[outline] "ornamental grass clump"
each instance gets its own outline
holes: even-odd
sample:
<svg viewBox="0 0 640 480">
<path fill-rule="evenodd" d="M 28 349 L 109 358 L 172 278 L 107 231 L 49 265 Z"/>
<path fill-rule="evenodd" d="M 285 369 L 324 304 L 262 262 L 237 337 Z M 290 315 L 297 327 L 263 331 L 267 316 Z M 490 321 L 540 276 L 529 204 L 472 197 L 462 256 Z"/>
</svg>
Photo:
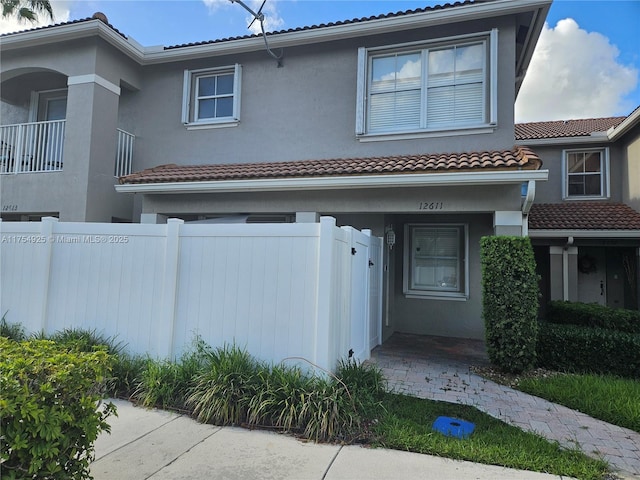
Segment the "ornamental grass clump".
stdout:
<svg viewBox="0 0 640 480">
<path fill-rule="evenodd" d="M 259 362 L 244 350 L 234 346 L 226 346 L 208 351 L 201 371 L 196 376 L 190 389 L 186 404 L 200 422 L 222 425 L 243 425 L 272 428 L 297 434 L 316 441 L 350 441 L 360 435 L 369 414 L 379 407 L 383 388 L 383 378 L 379 370 L 372 366 L 364 366 L 355 362 L 340 362 L 335 375 L 328 372 L 309 373 L 296 366 L 281 364 L 272 366 Z"/>
<path fill-rule="evenodd" d="M 209 350 L 204 358 L 202 371 L 197 374 L 189 391 L 186 401 L 186 405 L 193 409 L 193 413 L 200 422 L 222 425 L 240 424 L 246 422 L 250 401 L 257 394 L 260 381 L 259 371 L 263 368 L 251 355 L 235 346 L 226 346 L 218 349 Z"/>
</svg>

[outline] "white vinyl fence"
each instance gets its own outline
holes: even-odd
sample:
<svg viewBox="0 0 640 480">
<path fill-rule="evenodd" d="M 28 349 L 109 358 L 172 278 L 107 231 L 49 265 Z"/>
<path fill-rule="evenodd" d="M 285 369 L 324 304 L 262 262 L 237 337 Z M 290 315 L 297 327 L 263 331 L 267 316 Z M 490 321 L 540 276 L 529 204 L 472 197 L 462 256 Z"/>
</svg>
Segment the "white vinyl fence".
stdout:
<svg viewBox="0 0 640 480">
<path fill-rule="evenodd" d="M 42 331 L 49 333 L 72 327 L 94 330 L 126 344 L 129 352 L 163 358 L 176 358 L 187 348 L 197 335 L 214 347 L 234 343 L 262 360 L 276 362 L 291 357 L 302 357 L 326 369 L 333 369 L 339 359 L 348 357 L 350 351 L 359 361 L 368 358 L 371 349 L 380 342 L 381 314 L 382 242 L 366 230 L 361 232 L 350 227 L 336 227 L 334 218 L 324 216 L 319 223 L 273 224 L 237 224 L 191 225 L 172 218 L 164 225 L 134 224 L 63 223 L 48 217 L 41 222 L 0 222 L 0 315 L 6 314 L 7 321 L 21 323 L 28 332 Z"/>
</svg>

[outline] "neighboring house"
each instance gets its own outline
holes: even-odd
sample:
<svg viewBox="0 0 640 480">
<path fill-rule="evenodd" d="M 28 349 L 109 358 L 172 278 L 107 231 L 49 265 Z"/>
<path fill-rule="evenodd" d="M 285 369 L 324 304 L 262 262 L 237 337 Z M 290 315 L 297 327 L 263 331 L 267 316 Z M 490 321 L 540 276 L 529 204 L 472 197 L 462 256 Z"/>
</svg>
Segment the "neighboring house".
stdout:
<svg viewBox="0 0 640 480">
<path fill-rule="evenodd" d="M 172 216 L 189 221 L 281 221 L 316 222 L 321 214 L 335 216 L 338 224 L 370 229 L 386 241 L 383 338 L 394 332 L 484 338 L 481 310 L 480 237 L 495 234 L 526 235 L 528 214 L 534 199 L 535 185 L 548 179 L 538 155 L 528 148 L 514 145 L 514 103 L 550 5 L 551 0 L 497 0 L 455 3 L 268 34 L 271 50 L 284 53 L 280 69 L 258 35 L 167 47 L 143 47 L 97 18 L 2 36 L 2 121 L 21 125 L 2 128 L 3 148 L 27 153 L 3 155 L 0 179 L 3 220 L 20 220 L 55 214 L 62 221 L 130 221 L 161 222 Z M 122 176 L 114 190 L 119 129 L 136 137 L 130 175 Z M 46 128 L 28 146 L 19 147 L 18 132 L 36 128 L 31 121 Z M 51 127 L 64 116 L 64 136 Z M 528 195 L 522 197 L 522 184 L 528 185 Z"/>
<path fill-rule="evenodd" d="M 640 107 L 626 117 L 619 117 L 516 124 L 516 139 L 518 144 L 533 148 L 550 172 L 548 182 L 536 185 L 536 200 L 528 217 L 529 235 L 533 242 L 541 280 L 543 308 L 549 300 L 567 300 L 606 305 L 616 308 L 639 309 L 640 302 Z"/>
</svg>

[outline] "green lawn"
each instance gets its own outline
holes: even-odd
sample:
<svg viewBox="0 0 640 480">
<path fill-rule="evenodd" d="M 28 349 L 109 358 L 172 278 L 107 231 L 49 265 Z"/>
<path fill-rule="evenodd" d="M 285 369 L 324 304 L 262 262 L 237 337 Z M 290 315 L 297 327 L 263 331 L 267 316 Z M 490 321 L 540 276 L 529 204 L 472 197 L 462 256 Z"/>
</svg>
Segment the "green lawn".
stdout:
<svg viewBox="0 0 640 480">
<path fill-rule="evenodd" d="M 640 433 L 640 381 L 605 375 L 558 374 L 542 378 L 526 378 L 521 380 L 516 388 L 527 393 L 537 396 L 582 412 L 596 418 Z"/>
<path fill-rule="evenodd" d="M 609 469 L 605 462 L 590 458 L 577 450 L 568 450 L 539 436 L 509 425 L 482 412 L 473 407 L 421 399 L 389 393 L 385 395 L 383 403 L 387 413 L 381 414 L 372 431 L 376 437 L 375 445 L 387 448 L 416 452 L 462 460 L 575 477 L 581 479 L 603 479 Z M 442 435 L 432 429 L 433 422 L 439 415 L 458 418 L 475 423 L 475 432 L 467 439 L 459 439 Z"/>
</svg>

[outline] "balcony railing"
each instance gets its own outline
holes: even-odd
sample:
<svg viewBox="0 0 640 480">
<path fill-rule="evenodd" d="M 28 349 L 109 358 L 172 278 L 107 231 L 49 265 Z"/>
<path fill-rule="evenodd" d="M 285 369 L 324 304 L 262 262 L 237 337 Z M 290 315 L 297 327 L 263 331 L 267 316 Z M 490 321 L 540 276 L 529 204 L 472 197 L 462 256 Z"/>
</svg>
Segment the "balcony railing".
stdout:
<svg viewBox="0 0 640 480">
<path fill-rule="evenodd" d="M 38 122 L 0 126 L 0 174 L 12 174 L 32 172 L 46 172 L 61 171 L 63 167 L 63 149 L 66 120 Z M 117 129 L 117 144 L 114 174 L 117 177 L 130 174 L 132 170 L 133 150 L 135 136 L 123 130 Z"/>
<path fill-rule="evenodd" d="M 0 127 L 0 173 L 46 172 L 63 170 L 63 148 L 65 124 L 65 120 L 56 120 L 54 121 L 38 122 L 10 125 Z"/>
<path fill-rule="evenodd" d="M 132 172 L 133 149 L 135 136 L 121 129 L 117 129 L 118 136 L 115 169 L 114 175 L 117 177 L 128 175 Z"/>
</svg>

